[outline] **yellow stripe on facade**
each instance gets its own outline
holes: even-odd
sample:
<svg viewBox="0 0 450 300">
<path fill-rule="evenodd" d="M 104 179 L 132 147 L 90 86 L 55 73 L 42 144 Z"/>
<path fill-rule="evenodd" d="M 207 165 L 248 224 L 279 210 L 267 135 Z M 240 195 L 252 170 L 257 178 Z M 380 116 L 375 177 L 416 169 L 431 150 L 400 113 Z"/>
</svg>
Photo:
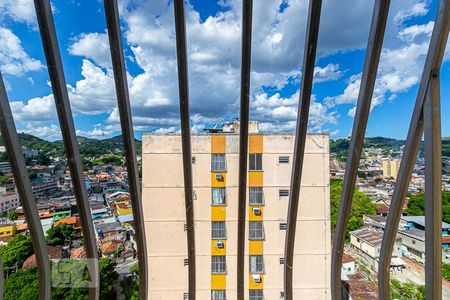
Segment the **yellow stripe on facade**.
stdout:
<svg viewBox="0 0 450 300">
<path fill-rule="evenodd" d="M 254 290 L 256 290 L 263 289 L 264 285 L 264 275 L 262 274 L 250 274 L 249 277 L 249 289 Z M 258 283 L 254 281 L 253 275 L 256 275 L 260 277 L 260 282 Z"/>
<path fill-rule="evenodd" d="M 250 206 L 248 207 L 249 213 L 249 221 L 263 221 L 263 217 L 264 207 L 262 206 Z M 257 212 L 257 210 L 259 210 L 259 214 L 255 212 Z"/>
<path fill-rule="evenodd" d="M 226 206 L 219 205 L 217 206 L 211 206 L 211 220 L 214 221 L 225 221 L 226 219 Z"/>
<path fill-rule="evenodd" d="M 211 153 L 214 154 L 224 154 L 226 151 L 226 136 L 224 135 L 212 135 L 211 138 Z"/>
<path fill-rule="evenodd" d="M 263 185 L 263 172 L 248 172 L 248 183 L 249 187 L 262 187 Z"/>
<path fill-rule="evenodd" d="M 211 289 L 214 290 L 225 290 L 226 288 L 226 275 L 224 274 L 212 274 L 211 279 Z"/>
<path fill-rule="evenodd" d="M 256 240 L 253 240 L 249 241 L 249 255 L 263 255 L 263 241 Z"/>
<path fill-rule="evenodd" d="M 211 255 L 214 256 L 219 256 L 226 255 L 226 240 L 211 240 Z M 217 242 L 222 242 L 224 246 L 221 248 L 217 247 Z"/>
<path fill-rule="evenodd" d="M 226 173 L 211 173 L 211 186 L 214 187 L 225 187 L 226 185 Z"/>
<path fill-rule="evenodd" d="M 249 153 L 254 153 L 252 154 L 259 153 L 263 153 L 263 135 L 250 135 L 249 138 Z"/>
</svg>

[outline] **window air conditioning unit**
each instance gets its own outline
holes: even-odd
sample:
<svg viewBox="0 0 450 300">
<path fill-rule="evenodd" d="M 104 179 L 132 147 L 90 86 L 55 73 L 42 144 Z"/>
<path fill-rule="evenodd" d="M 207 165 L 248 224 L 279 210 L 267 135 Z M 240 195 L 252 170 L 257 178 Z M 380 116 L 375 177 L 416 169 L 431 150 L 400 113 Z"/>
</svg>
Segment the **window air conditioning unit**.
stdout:
<svg viewBox="0 0 450 300">
<path fill-rule="evenodd" d="M 261 209 L 258 207 L 253 207 L 253 214 L 256 215 L 261 215 Z"/>
<path fill-rule="evenodd" d="M 224 248 L 224 244 L 223 241 L 217 241 L 216 243 L 216 247 L 222 249 Z"/>
<path fill-rule="evenodd" d="M 261 276 L 258 274 L 253 274 L 252 277 L 253 277 L 253 281 L 256 283 L 261 283 Z"/>
<path fill-rule="evenodd" d="M 215 174 L 215 176 L 216 180 L 221 181 L 222 179 L 222 174 L 218 173 L 219 174 Z"/>
</svg>

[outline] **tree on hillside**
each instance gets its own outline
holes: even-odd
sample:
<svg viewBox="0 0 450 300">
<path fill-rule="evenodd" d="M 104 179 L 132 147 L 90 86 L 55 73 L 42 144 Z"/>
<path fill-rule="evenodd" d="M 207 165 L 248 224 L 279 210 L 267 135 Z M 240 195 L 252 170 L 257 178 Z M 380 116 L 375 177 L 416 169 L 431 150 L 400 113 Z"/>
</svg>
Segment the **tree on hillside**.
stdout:
<svg viewBox="0 0 450 300">
<path fill-rule="evenodd" d="M 407 209 L 408 215 L 415 216 L 423 216 L 425 212 L 425 205 L 424 196 L 423 192 L 418 194 L 409 196 L 408 207 Z M 450 223 L 450 191 L 442 191 L 442 220 L 447 223 Z"/>
<path fill-rule="evenodd" d="M 36 267 L 31 269 L 22 269 L 5 279 L 4 299 L 16 299 L 23 300 L 38 299 L 38 275 Z M 116 299 L 116 294 L 112 283 L 119 278 L 119 274 L 115 270 L 116 265 L 115 262 L 108 258 L 102 258 L 99 263 L 100 279 L 100 299 L 103 300 Z M 86 288 L 52 288 L 51 295 L 51 300 L 58 300 L 62 299 L 69 300 L 83 300 L 87 299 L 88 291 Z M 86 271 L 83 278 L 80 278 L 78 283 L 87 279 L 88 275 Z M 84 265 L 75 263 L 72 267 L 78 267 Z"/>
<path fill-rule="evenodd" d="M 19 214 L 18 214 L 16 210 L 12 210 L 7 213 L 7 218 L 11 221 L 15 221 L 18 217 Z"/>
<path fill-rule="evenodd" d="M 376 212 L 376 206 L 371 200 L 368 196 L 361 192 L 357 189 L 355 189 L 352 204 L 348 227 L 347 230 L 347 236 L 350 231 L 358 229 L 363 223 L 363 215 L 374 215 Z M 343 180 L 332 180 L 331 183 L 330 193 L 331 203 L 331 219 L 332 229 L 335 229 L 336 224 L 342 191 Z"/>
<path fill-rule="evenodd" d="M 0 247 L 0 254 L 2 258 L 3 264 L 3 268 L 19 267 L 20 268 L 26 259 L 33 254 L 33 248 L 31 238 L 23 235 L 19 234 L 14 237 L 4 246 Z"/>
<path fill-rule="evenodd" d="M 4 294 L 4 299 L 28 300 L 33 299 L 38 299 L 38 291 L 39 287 L 38 278 L 38 273 L 36 267 L 31 269 L 22 269 L 12 274 L 7 278 L 5 279 Z"/>
<path fill-rule="evenodd" d="M 46 239 L 48 244 L 54 246 L 59 245 L 63 245 L 71 242 L 73 238 L 77 235 L 77 231 L 70 225 L 66 223 L 62 223 L 56 227 L 53 227 L 48 230 Z"/>
</svg>

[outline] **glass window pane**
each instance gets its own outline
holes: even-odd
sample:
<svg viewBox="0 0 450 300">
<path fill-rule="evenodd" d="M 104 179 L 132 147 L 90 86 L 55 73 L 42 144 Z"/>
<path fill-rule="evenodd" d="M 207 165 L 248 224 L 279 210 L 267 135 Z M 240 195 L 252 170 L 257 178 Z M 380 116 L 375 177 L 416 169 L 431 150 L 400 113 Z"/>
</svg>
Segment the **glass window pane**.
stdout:
<svg viewBox="0 0 450 300">
<path fill-rule="evenodd" d="M 213 221 L 212 224 L 212 238 L 215 239 L 226 239 L 226 225 L 224 221 Z"/>
<path fill-rule="evenodd" d="M 259 205 L 263 204 L 263 188 L 261 187 L 250 187 L 249 190 L 249 204 L 254 205 Z"/>
<path fill-rule="evenodd" d="M 211 168 L 213 172 L 218 172 L 225 171 L 226 169 L 225 154 L 212 154 L 212 163 Z"/>
<path fill-rule="evenodd" d="M 212 204 L 215 205 L 225 205 L 226 203 L 226 189 L 224 188 L 212 188 Z"/>
</svg>

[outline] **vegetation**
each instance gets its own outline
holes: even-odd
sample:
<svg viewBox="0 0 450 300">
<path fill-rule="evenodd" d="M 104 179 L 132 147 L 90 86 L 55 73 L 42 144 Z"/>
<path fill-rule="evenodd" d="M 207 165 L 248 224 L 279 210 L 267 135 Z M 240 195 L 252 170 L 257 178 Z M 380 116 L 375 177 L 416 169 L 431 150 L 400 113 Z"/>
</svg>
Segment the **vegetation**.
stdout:
<svg viewBox="0 0 450 300">
<path fill-rule="evenodd" d="M 131 276 L 126 277 L 121 283 L 122 290 L 124 295 L 125 295 L 125 299 L 132 300 L 138 300 L 139 298 L 139 278 L 137 277 L 138 271 L 138 264 L 135 264 L 131 267 L 130 272 Z"/>
<path fill-rule="evenodd" d="M 11 221 L 15 221 L 18 217 L 19 215 L 16 210 L 12 210 L 7 213 L 7 218 Z"/>
<path fill-rule="evenodd" d="M 1 171 L 0 173 L 0 185 L 5 185 L 13 183 L 13 179 L 11 177 L 5 176 Z"/>
<path fill-rule="evenodd" d="M 372 215 L 376 213 L 376 205 L 372 202 L 370 198 L 363 193 L 356 188 L 353 197 L 352 207 L 347 230 L 347 236 L 350 231 L 358 229 L 362 225 L 363 221 L 363 215 L 366 214 Z M 336 225 L 338 210 L 340 202 L 340 198 L 342 193 L 342 188 L 343 180 L 332 180 L 331 183 L 330 193 L 331 201 L 331 219 L 332 229 L 334 229 Z"/>
<path fill-rule="evenodd" d="M 26 259 L 33 254 L 33 248 L 31 238 L 26 236 L 19 234 L 14 237 L 5 245 L 0 248 L 0 254 L 2 258 L 3 264 L 3 269 L 15 267 L 20 268 Z"/>
<path fill-rule="evenodd" d="M 38 277 L 37 268 L 31 269 L 23 269 L 14 273 L 5 280 L 4 299 L 12 299 L 25 300 L 38 299 Z M 116 294 L 113 286 L 113 282 L 118 279 L 119 275 L 114 269 L 116 265 L 115 262 L 108 258 L 102 258 L 99 263 L 100 277 L 100 299 L 104 300 L 111 299 L 116 299 Z M 87 299 L 88 291 L 86 288 L 52 288 L 51 300 L 58 300 L 62 299 L 69 300 L 83 300 Z M 88 274 L 86 272 L 79 282 L 87 279 Z M 76 268 L 79 264 L 72 265 Z"/>
<path fill-rule="evenodd" d="M 450 281 L 450 264 L 444 263 L 442 265 L 442 277 L 447 280 Z"/>
<path fill-rule="evenodd" d="M 407 209 L 408 215 L 415 216 L 420 216 L 424 215 L 425 209 L 424 196 L 423 192 L 418 194 L 409 196 L 408 208 Z M 450 191 L 442 191 L 442 220 L 447 223 L 450 223 Z"/>
<path fill-rule="evenodd" d="M 395 156 L 395 152 L 399 150 L 401 146 L 403 146 L 405 142 L 404 140 L 399 140 L 381 137 L 370 137 L 365 139 L 364 144 L 364 148 L 369 148 L 373 147 L 382 149 L 383 153 Z M 330 152 L 336 155 L 336 158 L 341 161 L 346 161 L 348 153 L 348 149 L 350 144 L 350 139 L 338 139 L 336 140 L 330 140 Z M 445 156 L 450 157 L 450 137 L 442 138 L 442 155 Z M 424 149 L 423 142 L 420 148 L 420 152 L 423 153 Z"/>
<path fill-rule="evenodd" d="M 118 136 L 110 138 L 98 140 L 84 137 L 77 137 L 81 156 L 86 157 L 96 157 L 108 154 L 123 154 L 124 149 L 122 140 L 122 136 Z M 55 141 L 51 142 L 25 133 L 19 133 L 19 138 L 22 146 L 31 149 L 39 150 L 39 154 L 37 158 L 38 162 L 45 164 L 49 156 L 55 156 L 59 157 L 64 156 L 64 146 L 62 141 Z M 140 155 L 142 146 L 141 141 L 135 139 L 137 153 Z M 4 145 L 0 137 L 0 139 L 0 146 Z"/>
<path fill-rule="evenodd" d="M 405 283 L 400 283 L 399 281 L 392 279 L 391 282 L 391 299 L 409 300 L 413 299 L 418 300 L 424 300 L 425 298 L 425 286 L 421 285 L 417 285 L 411 282 Z"/>
<path fill-rule="evenodd" d="M 46 239 L 48 244 L 53 246 L 60 245 L 64 245 L 71 242 L 73 238 L 77 235 L 77 231 L 70 225 L 66 223 L 62 223 L 56 227 L 53 227 L 48 230 L 47 231 L 47 235 Z"/>
</svg>

